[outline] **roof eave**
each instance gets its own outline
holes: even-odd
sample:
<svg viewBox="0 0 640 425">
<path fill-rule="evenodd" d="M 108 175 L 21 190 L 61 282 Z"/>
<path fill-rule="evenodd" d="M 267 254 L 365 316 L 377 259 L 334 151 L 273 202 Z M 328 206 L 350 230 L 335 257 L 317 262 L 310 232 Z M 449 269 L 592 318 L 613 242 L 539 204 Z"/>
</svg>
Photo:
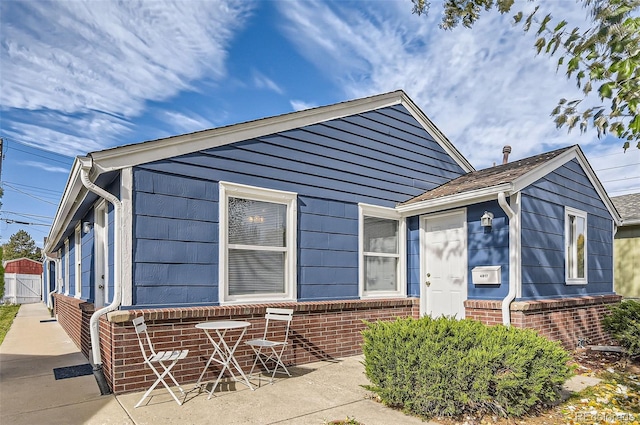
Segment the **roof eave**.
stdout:
<svg viewBox="0 0 640 425">
<path fill-rule="evenodd" d="M 51 253 L 55 246 L 59 242 L 76 210 L 86 196 L 88 192 L 82 183 L 80 176 L 83 161 L 87 159 L 86 157 L 75 157 L 68 180 L 51 227 L 43 248 L 44 253 Z"/>
<path fill-rule="evenodd" d="M 139 143 L 91 153 L 95 165 L 102 173 L 199 151 L 280 132 L 286 131 L 343 117 L 403 103 L 406 96 L 403 91 L 399 90 L 379 95 L 285 114 L 198 132 Z"/>
<path fill-rule="evenodd" d="M 517 192 L 521 190 L 575 158 L 577 159 L 592 184 L 614 220 L 615 224 L 619 226 L 622 222 L 622 219 L 603 186 L 586 158 L 579 145 L 575 145 L 566 151 L 551 159 L 527 173 L 513 180 L 513 190 Z"/>
<path fill-rule="evenodd" d="M 417 202 L 406 205 L 400 205 L 395 208 L 404 217 L 437 212 L 441 211 L 445 209 L 456 208 L 476 203 L 497 199 L 498 194 L 503 192 L 509 197 L 514 191 L 511 183 L 504 183 L 498 185 L 471 191 L 446 196 Z"/>
<path fill-rule="evenodd" d="M 403 101 L 402 103 L 412 115 L 430 134 L 457 163 L 466 173 L 474 171 L 476 170 L 471 164 L 455 147 L 448 139 L 422 111 L 403 91 L 402 96 Z"/>
</svg>

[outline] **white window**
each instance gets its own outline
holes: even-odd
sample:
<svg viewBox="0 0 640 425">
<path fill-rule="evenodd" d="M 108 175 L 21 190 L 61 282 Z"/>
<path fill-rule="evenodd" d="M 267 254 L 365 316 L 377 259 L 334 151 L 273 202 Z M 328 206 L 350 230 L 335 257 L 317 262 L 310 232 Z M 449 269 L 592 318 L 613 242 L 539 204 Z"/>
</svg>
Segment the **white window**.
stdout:
<svg viewBox="0 0 640 425">
<path fill-rule="evenodd" d="M 81 294 L 81 277 L 82 269 L 81 264 L 82 258 L 81 247 L 82 243 L 81 236 L 82 235 L 81 228 L 81 223 L 78 223 L 75 229 L 74 244 L 75 244 L 74 248 L 75 272 L 75 298 L 80 298 Z"/>
<path fill-rule="evenodd" d="M 229 183 L 220 181 L 220 252 L 219 299 L 221 303 L 279 301 L 294 301 L 296 297 L 296 244 L 297 222 L 297 194 Z"/>
<path fill-rule="evenodd" d="M 69 295 L 69 289 L 70 269 L 69 246 L 69 241 L 67 238 L 64 243 L 64 247 L 65 253 L 64 252 L 65 263 L 64 268 L 65 266 L 64 275 L 64 281 L 63 285 L 64 289 L 64 293 L 65 295 Z"/>
<path fill-rule="evenodd" d="M 394 209 L 362 204 L 358 206 L 360 211 L 359 229 L 360 261 L 359 273 L 360 277 L 359 291 L 361 297 L 392 297 L 406 296 L 405 250 L 406 240 L 405 235 L 406 231 L 404 221 Z"/>
<path fill-rule="evenodd" d="M 566 284 L 587 284 L 587 216 L 586 212 L 567 207 L 565 209 L 565 256 Z"/>
</svg>

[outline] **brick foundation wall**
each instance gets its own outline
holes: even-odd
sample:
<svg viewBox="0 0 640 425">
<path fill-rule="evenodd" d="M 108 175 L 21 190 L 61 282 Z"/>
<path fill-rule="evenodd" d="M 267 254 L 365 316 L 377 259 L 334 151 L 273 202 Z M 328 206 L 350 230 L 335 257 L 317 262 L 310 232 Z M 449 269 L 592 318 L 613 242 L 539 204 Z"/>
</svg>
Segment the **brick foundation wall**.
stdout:
<svg viewBox="0 0 640 425">
<path fill-rule="evenodd" d="M 262 336 L 264 329 L 264 317 L 267 307 L 294 308 L 294 317 L 291 324 L 289 344 L 283 357 L 286 365 L 300 365 L 312 362 L 362 354 L 362 339 L 361 332 L 366 325 L 361 321 L 394 320 L 398 317 L 419 317 L 419 300 L 414 298 L 401 299 L 334 301 L 249 305 L 138 310 L 119 310 L 102 317 L 100 321 L 101 349 L 104 375 L 113 392 L 117 394 L 148 389 L 156 377 L 144 364 L 132 320 L 143 314 L 156 350 L 189 349 L 188 357 L 182 361 L 172 370 L 179 383 L 187 385 L 196 382 L 213 351 L 213 346 L 202 330 L 195 328 L 196 323 L 217 320 L 243 320 L 251 323 L 244 337 L 244 341 Z M 89 319 L 91 314 L 78 325 L 85 312 L 80 306 L 82 301 L 62 296 L 56 303 L 60 323 L 87 357 L 90 350 L 90 343 L 86 351 L 80 335 L 86 332 L 89 343 Z M 249 372 L 254 359 L 253 351 L 242 342 L 237 349 L 235 355 L 244 371 Z M 216 378 L 220 369 L 217 365 L 211 365 L 203 380 L 210 381 Z M 234 343 L 241 331 L 229 331 L 226 337 Z"/>
<path fill-rule="evenodd" d="M 85 356 L 89 359 L 89 354 L 91 350 L 91 344 L 89 324 L 91 316 L 94 310 L 93 304 L 76 298 L 60 294 L 53 294 L 54 300 L 54 312 L 58 321 L 65 330 L 72 340 Z"/>
<path fill-rule="evenodd" d="M 585 345 L 614 345 L 602 328 L 600 321 L 604 315 L 608 313 L 608 306 L 619 303 L 622 297 L 617 295 L 604 295 L 583 297 L 529 301 L 513 301 L 510 306 L 511 322 L 514 327 L 534 329 L 547 338 L 560 341 L 567 350 L 574 350 L 582 340 Z M 487 324 L 502 324 L 501 300 L 466 300 L 465 305 L 465 313 L 467 318 L 474 319 Z"/>
</svg>

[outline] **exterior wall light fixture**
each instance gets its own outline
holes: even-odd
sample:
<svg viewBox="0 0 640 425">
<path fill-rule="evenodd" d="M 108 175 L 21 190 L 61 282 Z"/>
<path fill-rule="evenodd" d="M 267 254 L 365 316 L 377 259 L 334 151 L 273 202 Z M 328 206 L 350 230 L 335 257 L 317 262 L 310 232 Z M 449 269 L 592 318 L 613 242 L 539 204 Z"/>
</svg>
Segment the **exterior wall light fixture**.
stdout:
<svg viewBox="0 0 640 425">
<path fill-rule="evenodd" d="M 485 211 L 481 218 L 481 226 L 487 228 L 492 226 L 492 222 L 494 215 L 493 213 L 486 211 Z"/>
<path fill-rule="evenodd" d="M 83 228 L 82 226 L 83 233 L 87 234 L 90 232 L 92 225 L 92 223 L 88 221 L 84 221 L 86 222 L 83 222 Z"/>
</svg>

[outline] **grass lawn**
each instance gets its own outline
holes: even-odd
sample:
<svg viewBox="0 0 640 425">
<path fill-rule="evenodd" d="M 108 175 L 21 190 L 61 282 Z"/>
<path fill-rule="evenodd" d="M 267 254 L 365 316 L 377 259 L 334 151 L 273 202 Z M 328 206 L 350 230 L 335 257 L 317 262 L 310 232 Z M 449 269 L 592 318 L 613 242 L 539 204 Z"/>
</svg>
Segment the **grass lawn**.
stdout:
<svg viewBox="0 0 640 425">
<path fill-rule="evenodd" d="M 20 307 L 19 305 L 2 305 L 0 308 L 0 343 L 1 345 Z"/>
</svg>

